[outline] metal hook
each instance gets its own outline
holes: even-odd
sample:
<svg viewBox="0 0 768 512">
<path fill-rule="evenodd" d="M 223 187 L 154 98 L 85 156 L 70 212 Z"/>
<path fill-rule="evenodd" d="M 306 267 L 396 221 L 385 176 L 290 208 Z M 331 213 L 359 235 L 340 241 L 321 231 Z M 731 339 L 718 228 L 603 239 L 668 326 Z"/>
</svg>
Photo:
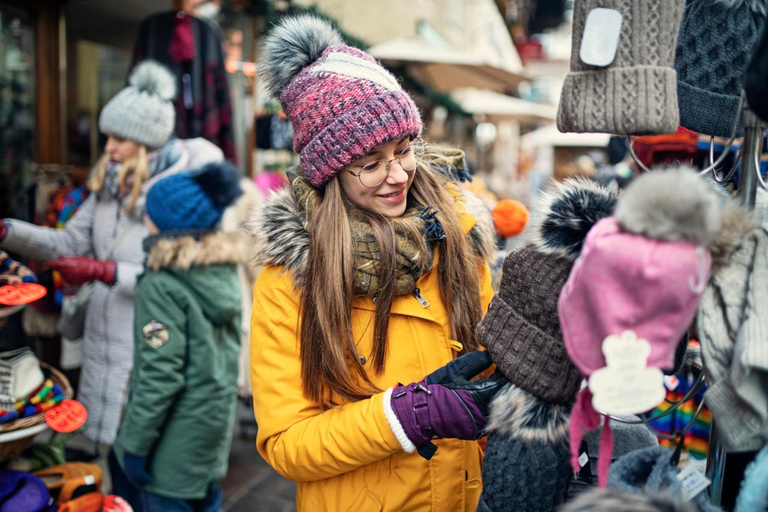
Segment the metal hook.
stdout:
<svg viewBox="0 0 768 512">
<path fill-rule="evenodd" d="M 725 181 L 731 177 L 736 168 L 736 163 L 738 163 L 738 158 L 730 172 L 729 170 L 728 176 L 721 181 L 717 178 L 716 169 L 725 159 L 732 147 L 738 131 L 739 120 L 742 115 L 742 109 L 744 105 L 744 93 L 742 89 L 736 111 L 736 117 L 734 120 L 731 135 L 723 151 L 716 161 L 706 168 L 701 170 L 699 173 L 702 177 L 711 171 L 713 179 L 719 183 Z M 711 140 L 710 151 L 710 159 L 714 158 L 714 152 L 713 148 L 714 136 Z"/>
</svg>

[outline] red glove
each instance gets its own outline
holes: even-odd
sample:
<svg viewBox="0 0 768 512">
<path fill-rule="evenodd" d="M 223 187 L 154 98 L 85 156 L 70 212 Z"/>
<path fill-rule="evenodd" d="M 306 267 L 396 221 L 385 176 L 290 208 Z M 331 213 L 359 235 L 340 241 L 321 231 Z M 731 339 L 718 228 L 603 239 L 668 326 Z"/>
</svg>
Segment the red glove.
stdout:
<svg viewBox="0 0 768 512">
<path fill-rule="evenodd" d="M 0 219 L 0 241 L 1 241 L 6 237 L 7 233 L 7 225 L 5 221 L 6 220 Z"/>
<path fill-rule="evenodd" d="M 49 262 L 48 265 L 52 268 L 60 272 L 64 281 L 70 284 L 78 286 L 93 281 L 98 280 L 110 285 L 116 284 L 116 261 L 108 261 L 79 256 L 72 257 L 68 256 L 63 256 L 59 260 Z"/>
</svg>

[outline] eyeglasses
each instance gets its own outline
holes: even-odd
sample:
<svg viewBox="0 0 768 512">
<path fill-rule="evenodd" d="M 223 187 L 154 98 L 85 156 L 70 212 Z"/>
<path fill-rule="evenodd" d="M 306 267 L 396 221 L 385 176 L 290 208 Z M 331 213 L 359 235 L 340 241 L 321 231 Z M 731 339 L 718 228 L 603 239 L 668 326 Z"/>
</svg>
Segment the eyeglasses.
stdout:
<svg viewBox="0 0 768 512">
<path fill-rule="evenodd" d="M 359 172 L 354 172 L 347 169 L 347 172 L 357 177 L 362 185 L 368 188 L 375 188 L 381 185 L 388 177 L 391 167 L 391 163 L 396 160 L 406 173 L 413 173 L 417 168 L 423 159 L 426 148 L 426 142 L 421 139 L 415 139 L 398 154 L 394 158 L 387 160 L 383 159 L 370 161 L 358 166 L 351 166 L 359 170 Z"/>
</svg>

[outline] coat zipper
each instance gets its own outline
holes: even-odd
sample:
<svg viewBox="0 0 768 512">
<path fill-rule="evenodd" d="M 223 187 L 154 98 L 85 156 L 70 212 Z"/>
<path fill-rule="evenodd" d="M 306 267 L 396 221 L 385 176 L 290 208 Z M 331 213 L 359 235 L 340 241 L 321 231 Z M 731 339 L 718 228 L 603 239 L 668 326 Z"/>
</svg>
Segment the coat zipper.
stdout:
<svg viewBox="0 0 768 512">
<path fill-rule="evenodd" d="M 430 305 L 429 301 L 421 295 L 420 289 L 418 287 L 413 290 L 413 295 L 420 304 L 424 309 L 428 308 Z"/>
</svg>

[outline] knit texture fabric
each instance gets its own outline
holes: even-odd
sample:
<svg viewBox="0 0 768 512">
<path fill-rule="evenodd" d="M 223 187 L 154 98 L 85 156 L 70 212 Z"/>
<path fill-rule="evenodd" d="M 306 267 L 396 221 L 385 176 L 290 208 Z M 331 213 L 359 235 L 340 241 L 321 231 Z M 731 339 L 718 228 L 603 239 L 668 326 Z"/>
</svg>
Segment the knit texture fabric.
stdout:
<svg viewBox="0 0 768 512">
<path fill-rule="evenodd" d="M 147 214 L 161 232 L 205 229 L 215 227 L 220 221 L 226 208 L 238 197 L 242 194 L 237 170 L 228 163 L 214 163 L 205 166 L 197 171 L 174 174 L 160 180 L 152 186 L 147 194 L 146 205 Z"/>
<path fill-rule="evenodd" d="M 564 346 L 557 310 L 558 297 L 571 269 L 572 261 L 562 256 L 539 252 L 533 244 L 528 244 L 508 254 L 504 263 L 500 287 L 478 329 L 477 333 L 500 371 L 513 383 L 524 390 L 548 402 L 559 404 L 572 403 L 579 388 L 581 376 L 569 358 Z"/>
<path fill-rule="evenodd" d="M 168 69 L 153 61 L 145 61 L 137 66 L 129 79 L 129 85 L 110 100 L 102 110 L 99 120 L 99 129 L 102 133 L 113 135 L 139 143 L 153 149 L 159 148 L 167 142 L 173 131 L 175 123 L 175 109 L 172 101 L 176 94 L 175 78 Z"/>
<path fill-rule="evenodd" d="M 515 512 L 519 511 L 534 512 L 554 512 L 566 499 L 569 483 L 572 478 L 567 442 L 557 444 L 530 442 L 498 434 L 492 434 L 488 438 L 483 464 L 483 491 L 478 507 L 478 512 Z"/>
<path fill-rule="evenodd" d="M 756 450 L 768 442 L 768 399 L 765 395 L 765 383 L 768 378 L 768 347 L 765 342 L 768 337 L 768 317 L 762 311 L 768 298 L 768 230 L 761 228 L 751 232 L 742 240 L 738 249 L 730 255 L 726 266 L 713 276 L 703 294 L 698 312 L 697 322 L 705 371 L 709 387 L 704 399 L 718 425 L 721 441 L 726 448 L 736 451 Z"/>
<path fill-rule="evenodd" d="M 763 33 L 758 43 L 754 48 L 751 60 L 748 66 L 745 78 L 744 88 L 749 106 L 763 121 L 768 122 L 768 23 L 763 30 Z"/>
<path fill-rule="evenodd" d="M 395 295 L 400 296 L 413 293 L 418 279 L 433 267 L 433 246 L 440 238 L 442 227 L 437 219 L 412 208 L 402 216 L 391 220 L 393 230 L 395 235 Z M 377 297 L 380 287 L 380 253 L 374 230 L 369 221 L 357 209 L 350 209 L 349 214 L 355 238 L 354 265 L 355 269 L 354 286 L 355 294 L 360 296 Z M 306 209 L 300 214 L 308 219 L 312 214 L 311 209 L 320 201 L 319 194 L 303 177 L 293 175 L 289 172 L 293 189 L 297 197 L 299 205 Z M 413 231 L 422 233 L 423 239 L 419 240 L 412 236 Z M 437 236 L 430 235 L 437 232 Z"/>
<path fill-rule="evenodd" d="M 734 123 L 739 123 L 737 137 L 742 135 L 741 120 L 737 108 L 747 65 L 756 42 L 765 23 L 765 16 L 751 9 L 748 2 L 731 2 L 731 7 L 721 0 L 688 0 L 682 22 L 676 53 L 675 67 L 677 71 L 680 118 L 682 126 L 698 133 L 717 136 L 730 137 Z"/>
<path fill-rule="evenodd" d="M 571 67 L 562 89 L 557 119 L 558 129 L 563 132 L 601 132 L 637 135 L 675 132 L 679 124 L 676 72 L 673 68 L 674 51 L 685 0 L 582 0 L 574 3 Z M 595 8 L 616 9 L 622 16 L 622 26 L 618 50 L 614 61 L 606 67 L 591 66 L 581 61 L 579 54 L 587 16 Z"/>
<path fill-rule="evenodd" d="M 322 187 L 342 169 L 384 144 L 406 136 L 415 137 L 421 134 L 422 124 L 417 107 L 393 76 L 365 52 L 346 46 L 333 46 L 326 49 L 318 60 L 303 70 L 282 92 L 280 101 L 295 130 L 294 149 L 300 156 L 300 164 L 306 178 L 314 187 Z"/>
</svg>

